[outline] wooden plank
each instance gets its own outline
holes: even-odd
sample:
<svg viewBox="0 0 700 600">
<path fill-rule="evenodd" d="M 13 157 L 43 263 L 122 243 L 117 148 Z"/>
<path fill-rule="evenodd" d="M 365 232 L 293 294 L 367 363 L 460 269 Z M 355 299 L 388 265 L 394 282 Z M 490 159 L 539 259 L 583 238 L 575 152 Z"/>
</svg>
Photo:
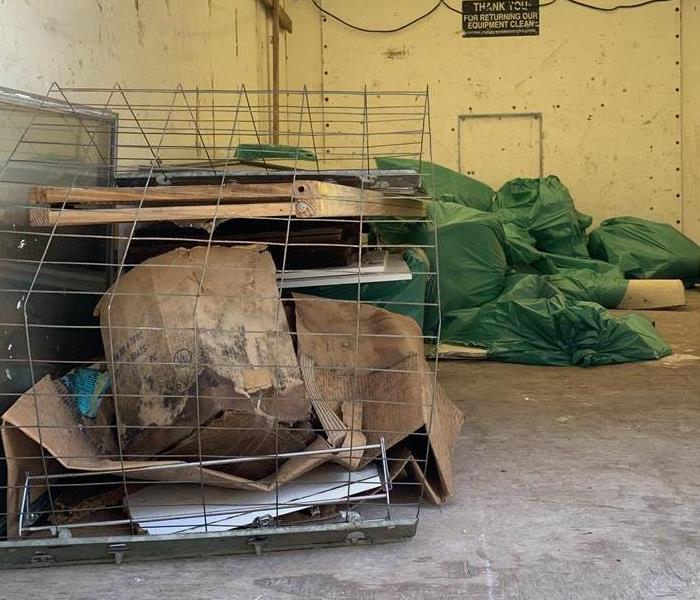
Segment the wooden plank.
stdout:
<svg viewBox="0 0 700 600">
<path fill-rule="evenodd" d="M 684 285 L 681 280 L 629 280 L 627 289 L 623 298 L 616 308 L 630 310 L 669 308 L 686 305 Z"/>
<path fill-rule="evenodd" d="M 223 185 L 195 185 L 139 187 L 75 187 L 35 186 L 30 190 L 29 201 L 33 204 L 45 205 L 66 203 L 75 204 L 132 203 L 182 202 L 229 201 L 265 201 L 276 198 L 295 198 L 301 200 L 324 199 L 335 201 L 356 201 L 368 205 L 377 203 L 395 205 L 415 203 L 419 201 L 409 198 L 386 195 L 379 191 L 359 188 L 329 182 L 299 179 L 295 182 L 257 183 L 242 183 L 234 182 Z"/>
<path fill-rule="evenodd" d="M 280 22 L 280 0 L 273 0 L 272 18 L 273 22 L 272 43 L 272 101 L 273 105 L 272 114 L 272 143 L 276 145 L 279 144 L 279 93 L 280 85 L 279 81 L 280 77 L 279 70 L 279 44 Z"/>
<path fill-rule="evenodd" d="M 292 33 L 292 21 L 291 19 L 282 6 L 279 6 L 279 24 L 282 29 L 288 33 Z M 274 0 L 260 0 L 267 9 L 271 16 L 274 9 Z"/>
<path fill-rule="evenodd" d="M 204 220 L 218 218 L 289 216 L 291 209 L 293 216 L 304 218 L 383 216 L 424 217 L 426 213 L 425 206 L 421 201 L 408 198 L 387 196 L 380 192 L 326 182 L 300 180 L 293 183 L 240 184 L 236 183 L 223 186 L 168 186 L 148 188 L 86 188 L 34 187 L 30 195 L 31 203 L 60 204 L 66 202 L 91 204 L 137 202 L 193 202 L 218 201 L 220 204 L 173 206 L 136 206 L 102 209 L 50 209 L 45 207 L 30 209 L 30 224 L 37 226 L 99 224 L 140 221 L 161 221 Z M 274 198 L 287 198 L 287 201 L 269 201 Z M 236 204 L 225 204 L 232 201 Z"/>
<path fill-rule="evenodd" d="M 365 189 L 324 181 L 306 180 L 300 179 L 294 183 L 293 195 L 300 200 L 319 198 L 334 200 L 349 200 L 369 202 L 380 202 L 388 200 L 402 201 L 402 198 L 392 198 L 384 194 L 380 191 Z"/>
<path fill-rule="evenodd" d="M 441 342 L 437 348 L 430 345 L 426 345 L 426 354 L 433 359 L 436 355 L 443 360 L 481 360 L 487 358 L 488 352 L 485 348 L 462 346 Z"/>
<path fill-rule="evenodd" d="M 74 204 L 135 203 L 179 202 L 216 202 L 219 198 L 223 201 L 266 201 L 272 198 L 292 198 L 294 188 L 292 183 L 258 183 L 254 184 L 228 183 L 223 186 L 219 185 L 158 186 L 148 187 L 73 187 L 34 186 L 30 191 L 29 203 L 42 205 L 67 203 Z M 303 186 L 304 182 L 296 182 Z"/>
<path fill-rule="evenodd" d="M 311 198 L 304 201 L 298 201 L 296 213 L 299 218 L 349 217 L 392 216 L 421 218 L 426 216 L 425 206 L 422 202 L 414 200 L 397 200 L 385 199 L 381 201 L 340 200 L 324 198 Z"/>
<path fill-rule="evenodd" d="M 286 217 L 294 207 L 288 202 L 266 202 L 249 204 L 181 206 L 173 207 L 146 207 L 139 210 L 137 206 L 111 209 L 94 209 L 90 210 L 34 208 L 30 209 L 30 225 L 35 226 L 59 226 L 104 224 L 128 222 L 171 221 L 194 220 L 212 220 L 216 215 L 217 219 L 264 217 Z"/>
<path fill-rule="evenodd" d="M 297 200 L 297 217 L 304 218 L 378 216 L 426 217 L 426 206 L 421 201 L 409 198 L 386 195 L 380 191 L 363 189 L 322 181 L 299 180 L 295 183 L 294 196 Z"/>
</svg>

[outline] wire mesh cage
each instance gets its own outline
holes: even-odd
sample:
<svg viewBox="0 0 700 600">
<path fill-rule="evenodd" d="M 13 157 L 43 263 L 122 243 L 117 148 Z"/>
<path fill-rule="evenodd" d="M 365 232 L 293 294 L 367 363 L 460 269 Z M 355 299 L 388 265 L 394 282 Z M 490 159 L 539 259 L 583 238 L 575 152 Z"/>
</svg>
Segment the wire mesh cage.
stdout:
<svg viewBox="0 0 700 600">
<path fill-rule="evenodd" d="M 246 90 L 62 88 L 55 84 L 44 98 L 4 90 L 0 95 L 0 188 L 2 192 L 2 419 L 6 542 L 0 543 L 2 565 L 253 551 L 269 548 L 385 541 L 414 534 L 422 499 L 440 502 L 451 493 L 451 450 L 462 420 L 442 391 L 423 351 L 439 340 L 436 228 L 431 225 L 429 100 L 427 92 L 281 92 L 279 118 L 273 118 L 271 91 Z M 396 232 L 409 233 L 415 243 L 398 242 Z"/>
</svg>

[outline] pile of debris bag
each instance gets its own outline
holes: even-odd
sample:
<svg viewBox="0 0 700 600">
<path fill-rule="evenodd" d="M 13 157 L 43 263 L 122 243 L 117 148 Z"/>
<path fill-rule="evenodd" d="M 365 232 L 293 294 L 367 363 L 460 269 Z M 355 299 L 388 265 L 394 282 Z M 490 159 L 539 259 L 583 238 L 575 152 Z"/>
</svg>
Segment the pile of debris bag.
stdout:
<svg viewBox="0 0 700 600">
<path fill-rule="evenodd" d="M 417 483 L 425 497 L 439 503 L 452 493 L 452 452 L 464 418 L 447 397 L 424 358 L 422 332 L 415 319 L 366 303 L 350 302 L 297 293 L 281 295 L 271 254 L 258 244 L 241 247 L 211 245 L 177 249 L 148 259 L 121 276 L 102 298 L 95 310 L 101 324 L 105 357 L 90 367 L 78 367 L 59 380 L 43 377 L 3 415 L 2 438 L 7 459 L 8 536 L 17 536 L 20 517 L 27 532 L 43 511 L 25 508 L 40 505 L 48 490 L 43 475 L 51 474 L 50 501 L 43 523 L 48 525 L 85 524 L 81 532 L 104 535 L 111 531 L 92 523 L 115 523 L 117 532 L 173 533 L 223 530 L 259 522 L 259 517 L 298 512 L 318 502 L 323 509 L 312 514 L 325 518 L 334 496 L 318 484 L 334 480 L 344 507 L 349 495 L 379 489 L 387 483 L 375 464 L 385 446 L 389 459 L 389 475 Z M 232 508 L 217 520 L 205 519 L 203 503 Z M 289 510 L 294 504 L 294 483 L 306 490 L 305 502 Z M 230 457 L 268 457 L 261 460 L 229 461 Z M 240 505 L 258 505 L 259 511 L 242 511 Z M 60 477 L 77 475 L 68 486 Z"/>
<path fill-rule="evenodd" d="M 438 165 L 407 159 L 379 157 L 375 160 L 380 169 L 419 169 L 423 190 L 436 200 L 429 208 L 430 223 L 379 220 L 371 226 L 381 242 L 400 247 L 425 248 L 424 313 L 412 315 L 422 327 L 425 335 L 436 340 L 439 326 L 441 347 L 481 348 L 485 358 L 531 364 L 585 366 L 657 359 L 672 353 L 650 320 L 638 314 L 612 315 L 608 309 L 647 309 L 675 307 L 685 304 L 684 287 L 700 282 L 700 247 L 671 226 L 632 217 L 609 218 L 587 235 L 592 219 L 577 211 L 568 190 L 555 175 L 540 179 L 514 179 L 495 191 L 487 185 Z M 394 308 L 384 295 L 383 306 L 409 314 L 401 306 Z M 373 284 L 366 284 L 365 297 L 371 300 Z M 439 294 L 434 275 L 439 271 Z"/>
</svg>

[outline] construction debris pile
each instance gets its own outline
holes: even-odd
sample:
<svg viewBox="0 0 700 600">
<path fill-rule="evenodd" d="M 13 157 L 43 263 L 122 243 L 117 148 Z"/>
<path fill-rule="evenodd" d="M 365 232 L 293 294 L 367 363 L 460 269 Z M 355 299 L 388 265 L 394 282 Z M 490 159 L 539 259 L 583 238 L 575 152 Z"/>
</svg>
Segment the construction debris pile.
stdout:
<svg viewBox="0 0 700 600">
<path fill-rule="evenodd" d="M 30 194 L 30 223 L 50 227 L 136 223 L 121 254 L 113 282 L 94 308 L 102 332 L 103 354 L 90 364 L 40 379 L 3 415 L 2 436 L 8 467 L 8 535 L 41 536 L 69 528 L 74 535 L 189 533 L 225 531 L 239 527 L 348 519 L 350 507 L 370 500 L 390 505 L 391 485 L 400 480 L 436 504 L 452 494 L 452 451 L 464 420 L 440 386 L 424 355 L 475 356 L 525 363 L 583 366 L 660 358 L 671 352 L 649 320 L 637 314 L 613 315 L 607 309 L 672 307 L 684 304 L 683 286 L 700 281 L 700 249 L 672 227 L 629 217 L 606 220 L 588 235 L 591 218 L 577 211 L 566 187 L 555 177 L 511 180 L 498 191 L 444 167 L 400 159 L 378 158 L 376 172 L 241 173 L 217 185 L 197 180 L 178 185 L 152 185 L 137 172 L 113 188 L 35 187 Z"/>
<path fill-rule="evenodd" d="M 362 215 L 423 220 L 426 213 L 415 171 L 375 172 L 371 179 L 351 173 L 324 175 L 328 181 L 295 178 L 291 181 L 246 181 L 244 177 L 221 186 L 200 185 L 87 188 L 34 187 L 29 218 L 37 225 L 98 224 L 139 219 L 112 284 L 94 308 L 102 334 L 103 355 L 87 365 L 40 379 L 3 414 L 2 437 L 8 464 L 8 536 L 47 536 L 68 528 L 73 535 L 144 534 L 218 532 L 238 527 L 348 520 L 349 509 L 368 501 L 388 508 L 391 495 L 408 493 L 439 503 L 453 493 L 452 452 L 464 418 L 449 400 L 425 359 L 421 326 L 429 262 L 425 250 L 377 245 Z M 407 297 L 407 315 L 386 310 L 402 303 L 396 297 Z M 347 298 L 325 298 L 340 288 Z M 304 219 L 305 214 L 345 219 Z M 392 306 L 375 306 L 384 296 Z M 366 286 L 376 286 L 367 298 Z"/>
</svg>

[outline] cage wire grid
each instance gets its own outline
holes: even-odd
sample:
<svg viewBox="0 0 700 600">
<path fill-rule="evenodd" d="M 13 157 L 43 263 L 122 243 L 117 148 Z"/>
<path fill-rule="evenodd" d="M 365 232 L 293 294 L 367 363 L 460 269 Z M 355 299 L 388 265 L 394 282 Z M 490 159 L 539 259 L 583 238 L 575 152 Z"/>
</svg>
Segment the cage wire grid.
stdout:
<svg viewBox="0 0 700 600">
<path fill-rule="evenodd" d="M 270 90 L 143 89 L 131 88 L 67 88 L 54 84 L 42 99 L 6 92 L 0 107 L 0 187 L 3 191 L 2 297 L 4 383 L 2 393 L 7 539 L 150 534 L 230 531 L 253 511 L 258 515 L 248 526 L 281 527 L 299 523 L 327 528 L 340 523 L 417 519 L 431 466 L 430 434 L 437 386 L 437 352 L 427 371 L 422 356 L 378 366 L 367 359 L 374 345 L 408 341 L 415 348 L 439 342 L 439 269 L 427 260 L 410 274 L 436 289 L 433 301 L 372 298 L 373 303 L 403 314 L 437 315 L 433 334 L 367 330 L 365 267 L 387 250 L 400 256 L 406 244 L 391 244 L 379 234 L 383 227 L 416 227 L 428 223 L 431 197 L 399 178 L 375 178 L 374 157 L 416 159 L 423 189 L 431 189 L 432 172 L 419 166 L 431 160 L 429 92 L 394 92 L 284 90 L 280 94 L 280 146 L 272 146 Z M 344 322 L 326 324 L 329 331 L 295 331 L 301 302 L 314 317 L 329 301 L 295 286 L 295 264 L 302 252 L 320 256 L 345 253 L 354 259 L 340 270 L 353 281 L 344 286 Z M 99 415 L 80 412 L 85 393 L 71 390 L 66 375 L 83 366 L 109 375 L 110 385 L 97 399 Z M 407 400 L 425 419 L 417 432 L 389 426 L 367 427 L 367 413 L 405 411 Z M 326 350 L 344 342 L 350 350 L 342 364 L 316 364 L 300 351 L 304 336 Z M 211 345 L 223 339 L 243 344 L 251 337 L 269 350 L 244 363 L 232 347 L 212 358 Z M 329 498 L 287 491 L 310 485 L 303 477 L 324 462 L 335 478 L 312 482 L 331 492 Z M 164 406 L 180 407 L 188 419 L 132 423 L 133 414 Z M 236 452 L 212 451 L 212 439 L 233 439 L 255 431 L 265 450 L 239 446 Z M 226 328 L 227 315 L 241 305 L 262 316 L 243 332 Z M 290 380 L 299 381 L 306 418 L 291 422 L 288 412 Z M 273 255 L 271 260 L 237 264 L 220 260 L 221 251 L 246 248 L 249 256 Z M 139 494 L 161 486 L 147 519 L 133 517 Z M 244 389 L 222 383 L 220 373 L 242 373 L 267 381 Z M 244 426 L 217 423 L 217 415 L 245 404 L 250 417 Z M 108 196 L 78 203 L 83 188 L 131 192 L 127 203 Z M 177 323 L 164 314 L 156 324 L 147 309 L 160 302 L 182 318 Z M 411 246 L 437 264 L 437 232 L 430 241 Z M 164 292 L 151 282 L 164 276 L 190 282 Z M 323 370 L 343 385 L 341 395 L 329 399 Z M 92 440 L 101 453 L 81 452 L 86 443 L 61 446 L 60 438 Z M 396 400 L 371 397 L 369 379 L 384 381 L 384 392 Z M 227 490 L 253 492 L 250 502 L 221 500 Z M 199 261 L 159 261 L 157 257 L 174 251 Z M 18 395 L 32 409 L 9 419 Z M 394 452 L 399 445 L 410 450 L 414 472 L 409 477 L 405 455 Z M 420 204 L 423 213 L 396 215 L 391 210 Z M 144 273 L 139 287 L 121 285 L 136 271 Z M 412 383 L 419 392 L 390 390 L 397 381 Z M 176 353 L 158 351 L 175 341 L 187 340 Z M 331 232 L 332 240 L 313 241 L 313 230 Z M 37 206 L 37 186 L 42 187 L 48 206 Z M 191 187 L 206 188 L 206 197 L 192 199 Z M 294 478 L 280 478 L 292 465 L 301 465 Z M 152 442 L 162 436 L 162 446 L 134 443 L 136 438 Z M 157 389 L 169 376 L 177 382 L 167 390 Z M 245 202 L 229 194 L 244 185 Z M 313 194 L 330 181 L 321 203 Z M 257 287 L 251 283 L 265 278 L 277 284 Z M 337 431 L 320 417 L 324 411 L 328 420 L 338 419 Z M 137 317 L 124 320 L 124 305 Z M 126 335 L 127 346 L 114 347 Z"/>
</svg>

